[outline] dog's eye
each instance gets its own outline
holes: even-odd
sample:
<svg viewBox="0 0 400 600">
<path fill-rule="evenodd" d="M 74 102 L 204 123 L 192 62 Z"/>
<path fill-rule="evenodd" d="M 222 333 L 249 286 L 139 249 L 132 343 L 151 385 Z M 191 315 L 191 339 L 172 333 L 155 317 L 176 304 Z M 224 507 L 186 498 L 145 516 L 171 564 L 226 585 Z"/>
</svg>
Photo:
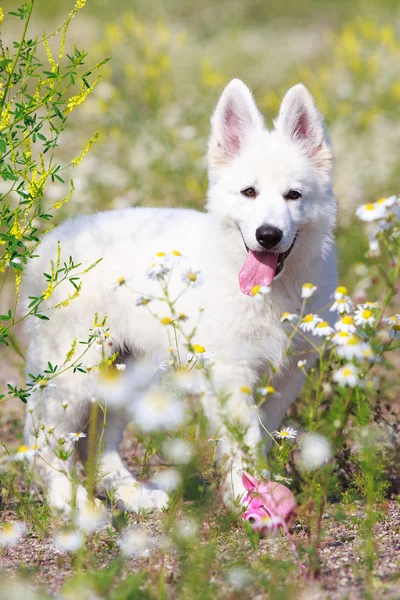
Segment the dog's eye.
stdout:
<svg viewBox="0 0 400 600">
<path fill-rule="evenodd" d="M 289 190 L 285 197 L 286 200 L 296 200 L 302 197 L 301 193 L 295 190 Z"/>
<path fill-rule="evenodd" d="M 241 194 L 245 196 L 250 198 L 254 198 L 257 194 L 255 188 L 251 187 L 248 187 L 241 190 Z"/>
</svg>

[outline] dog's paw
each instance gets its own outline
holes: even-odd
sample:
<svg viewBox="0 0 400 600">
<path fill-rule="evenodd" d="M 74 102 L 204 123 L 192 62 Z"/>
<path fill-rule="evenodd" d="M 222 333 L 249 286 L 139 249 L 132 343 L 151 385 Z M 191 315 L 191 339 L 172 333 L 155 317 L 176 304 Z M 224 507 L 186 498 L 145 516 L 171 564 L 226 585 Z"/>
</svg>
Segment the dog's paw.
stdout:
<svg viewBox="0 0 400 600">
<path fill-rule="evenodd" d="M 79 485 L 75 491 L 75 498 L 73 487 L 70 480 L 62 481 L 63 482 L 58 481 L 51 485 L 49 496 L 49 503 L 53 512 L 59 512 L 65 515 L 70 515 L 75 506 L 78 512 L 86 507 L 89 501 L 87 492 L 83 486 Z M 94 505 L 98 506 L 98 501 L 96 500 Z"/>
<path fill-rule="evenodd" d="M 124 503 L 127 511 L 137 513 L 141 511 L 152 511 L 156 509 L 159 510 L 168 504 L 168 495 L 161 490 L 151 490 L 136 482 L 131 485 L 124 485 L 119 487 L 116 492 L 116 496 L 121 499 Z"/>
</svg>

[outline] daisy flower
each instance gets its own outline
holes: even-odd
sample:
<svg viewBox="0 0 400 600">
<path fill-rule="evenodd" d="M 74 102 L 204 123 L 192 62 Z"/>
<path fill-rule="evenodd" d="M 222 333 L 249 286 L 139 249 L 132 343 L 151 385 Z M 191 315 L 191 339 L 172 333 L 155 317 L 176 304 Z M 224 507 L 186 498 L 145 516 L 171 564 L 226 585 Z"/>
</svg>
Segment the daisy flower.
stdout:
<svg viewBox="0 0 400 600">
<path fill-rule="evenodd" d="M 330 443 L 323 435 L 315 433 L 308 433 L 302 437 L 300 444 L 300 456 L 304 467 L 310 470 L 314 469 L 326 463 L 332 457 L 332 448 Z"/>
<path fill-rule="evenodd" d="M 314 293 L 316 291 L 317 287 L 311 283 L 304 283 L 302 287 L 302 291 L 301 296 L 303 299 L 307 299 L 311 297 Z"/>
<path fill-rule="evenodd" d="M 12 523 L 7 523 L 3 525 L 2 529 L 0 529 L 0 547 L 3 547 L 15 545 L 19 540 L 25 533 L 27 529 L 26 524 L 22 522 L 14 522 Z"/>
<path fill-rule="evenodd" d="M 187 363 L 191 363 L 195 358 L 197 363 L 203 365 L 211 360 L 207 352 L 206 351 L 205 347 L 199 344 L 193 344 L 192 347 L 193 352 L 189 352 L 187 356 Z"/>
<path fill-rule="evenodd" d="M 40 449 L 37 445 L 30 447 L 25 445 L 22 445 L 18 448 L 17 452 L 8 460 L 15 461 L 23 461 L 25 458 L 29 460 L 33 458 L 33 457 L 37 455 Z"/>
<path fill-rule="evenodd" d="M 389 333 L 389 335 L 391 339 L 400 339 L 400 325 L 395 324 L 390 328 Z"/>
<path fill-rule="evenodd" d="M 307 360 L 305 359 L 301 360 L 300 359 L 297 363 L 298 368 L 304 368 L 307 363 Z"/>
<path fill-rule="evenodd" d="M 375 317 L 372 311 L 368 309 L 359 308 L 359 309 L 355 311 L 354 315 L 354 319 L 355 323 L 359 326 L 364 326 L 366 325 L 373 326 L 375 322 Z"/>
<path fill-rule="evenodd" d="M 262 300 L 262 298 L 270 293 L 270 288 L 266 286 L 264 286 L 254 285 L 251 291 L 252 296 L 257 298 L 257 300 Z"/>
<path fill-rule="evenodd" d="M 345 365 L 333 374 L 333 381 L 337 382 L 341 388 L 347 386 L 351 387 L 355 387 L 359 384 L 358 369 L 356 366 L 351 363 Z"/>
<path fill-rule="evenodd" d="M 378 308 L 379 307 L 379 303 L 377 302 L 366 301 L 366 302 L 357 305 L 357 309 L 369 309 L 369 310 Z"/>
<path fill-rule="evenodd" d="M 275 474 L 273 478 L 275 481 L 286 484 L 290 484 L 292 482 L 292 478 L 286 477 L 283 476 L 279 474 Z"/>
<path fill-rule="evenodd" d="M 332 340 L 334 344 L 339 346 L 346 345 L 353 336 L 352 335 L 349 331 L 339 331 L 333 336 Z"/>
<path fill-rule="evenodd" d="M 281 323 L 286 322 L 297 322 L 298 318 L 299 318 L 297 314 L 289 313 L 290 312 L 285 312 L 281 314 L 280 321 Z"/>
<path fill-rule="evenodd" d="M 55 539 L 54 543 L 57 549 L 63 552 L 74 552 L 79 549 L 82 545 L 84 541 L 84 537 L 82 533 L 78 531 L 70 531 L 59 534 Z"/>
<path fill-rule="evenodd" d="M 56 387 L 56 384 L 52 383 L 45 379 L 37 379 L 34 385 L 32 386 L 31 391 L 33 392 L 39 390 Z"/>
<path fill-rule="evenodd" d="M 334 300 L 340 300 L 344 297 L 348 295 L 348 289 L 344 286 L 340 286 L 338 287 L 337 287 L 333 295 Z"/>
<path fill-rule="evenodd" d="M 139 296 L 135 302 L 136 306 L 145 306 L 151 302 L 152 298 L 148 296 Z"/>
<path fill-rule="evenodd" d="M 192 288 L 196 288 L 203 284 L 203 277 L 200 271 L 195 271 L 189 267 L 182 272 L 181 277 L 182 282 L 188 285 Z"/>
<path fill-rule="evenodd" d="M 79 433 L 70 432 L 72 433 L 68 433 L 67 438 L 74 442 L 77 442 L 78 440 L 86 437 L 86 434 L 82 432 L 77 432 Z"/>
<path fill-rule="evenodd" d="M 351 333 L 355 333 L 356 331 L 356 327 L 355 327 L 353 318 L 349 315 L 346 314 L 337 321 L 334 326 L 336 330 L 336 331 L 341 332 L 341 331 Z"/>
<path fill-rule="evenodd" d="M 330 326 L 328 322 L 324 321 L 319 322 L 314 328 L 312 332 L 313 335 L 321 337 L 326 337 L 330 336 L 334 333 L 334 329 Z"/>
<path fill-rule="evenodd" d="M 309 314 L 305 315 L 299 327 L 304 332 L 311 332 L 317 324 L 322 322 L 323 320 L 318 315 L 312 314 Z"/>
<path fill-rule="evenodd" d="M 353 303 L 350 297 L 348 296 L 344 296 L 340 299 L 335 301 L 331 307 L 330 310 L 331 312 L 336 311 L 340 313 L 341 314 L 346 313 L 350 313 L 353 309 Z"/>
<path fill-rule="evenodd" d="M 278 393 L 274 387 L 270 385 L 267 385 L 262 387 L 257 388 L 257 392 L 262 396 L 264 397 L 270 395 L 280 396 L 279 391 Z"/>
<path fill-rule="evenodd" d="M 292 428 L 288 427 L 284 428 L 279 431 L 274 431 L 273 434 L 277 439 L 295 439 L 296 435 L 297 435 L 297 431 Z"/>
<path fill-rule="evenodd" d="M 152 280 L 156 280 L 160 278 L 163 279 L 170 271 L 170 264 L 165 253 L 166 252 L 158 252 L 153 259 L 149 267 L 146 272 L 147 277 Z"/>
<path fill-rule="evenodd" d="M 346 343 L 337 347 L 336 350 L 338 355 L 342 358 L 349 360 L 355 359 L 362 360 L 363 358 L 367 358 L 371 359 L 373 356 L 370 346 L 367 342 L 362 342 L 358 336 L 353 335 L 348 339 Z"/>
<path fill-rule="evenodd" d="M 395 204 L 397 200 L 397 197 L 393 195 L 387 198 L 383 197 L 376 201 L 375 204 L 379 206 L 390 207 L 394 205 L 392 204 Z"/>
<path fill-rule="evenodd" d="M 375 203 L 371 203 L 365 204 L 357 208 L 356 213 L 360 220 L 367 222 L 370 222 L 384 218 L 387 214 L 386 209 L 386 205 Z"/>
</svg>

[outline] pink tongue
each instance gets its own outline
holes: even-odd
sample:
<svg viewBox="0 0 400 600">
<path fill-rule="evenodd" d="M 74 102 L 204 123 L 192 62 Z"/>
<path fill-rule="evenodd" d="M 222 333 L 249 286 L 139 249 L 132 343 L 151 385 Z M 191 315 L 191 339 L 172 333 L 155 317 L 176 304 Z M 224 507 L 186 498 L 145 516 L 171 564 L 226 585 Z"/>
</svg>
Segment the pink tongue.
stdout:
<svg viewBox="0 0 400 600">
<path fill-rule="evenodd" d="M 250 250 L 247 258 L 239 274 L 239 280 L 241 291 L 247 295 L 252 295 L 252 290 L 254 286 L 268 286 L 272 281 L 276 271 L 278 260 L 278 254 L 270 252 L 254 252 Z"/>
</svg>

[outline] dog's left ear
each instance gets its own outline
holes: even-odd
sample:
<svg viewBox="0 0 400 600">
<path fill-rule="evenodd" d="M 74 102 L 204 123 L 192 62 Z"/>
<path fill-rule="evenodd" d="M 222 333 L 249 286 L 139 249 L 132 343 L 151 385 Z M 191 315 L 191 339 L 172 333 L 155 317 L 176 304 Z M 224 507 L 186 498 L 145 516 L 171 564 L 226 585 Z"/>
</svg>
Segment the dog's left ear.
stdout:
<svg viewBox="0 0 400 600">
<path fill-rule="evenodd" d="M 282 102 L 278 118 L 275 122 L 275 126 L 277 130 L 301 145 L 308 156 L 316 162 L 319 167 L 326 169 L 331 168 L 332 157 L 329 140 L 326 129 L 323 117 L 319 112 L 310 93 L 301 83 L 291 88 L 285 96 Z"/>
<path fill-rule="evenodd" d="M 212 129 L 208 151 L 209 166 L 210 170 L 228 164 L 235 156 L 239 154 L 249 134 L 255 130 L 264 128 L 263 119 L 248 87 L 240 79 L 233 79 L 226 87 L 221 96 L 211 120 Z"/>
</svg>

